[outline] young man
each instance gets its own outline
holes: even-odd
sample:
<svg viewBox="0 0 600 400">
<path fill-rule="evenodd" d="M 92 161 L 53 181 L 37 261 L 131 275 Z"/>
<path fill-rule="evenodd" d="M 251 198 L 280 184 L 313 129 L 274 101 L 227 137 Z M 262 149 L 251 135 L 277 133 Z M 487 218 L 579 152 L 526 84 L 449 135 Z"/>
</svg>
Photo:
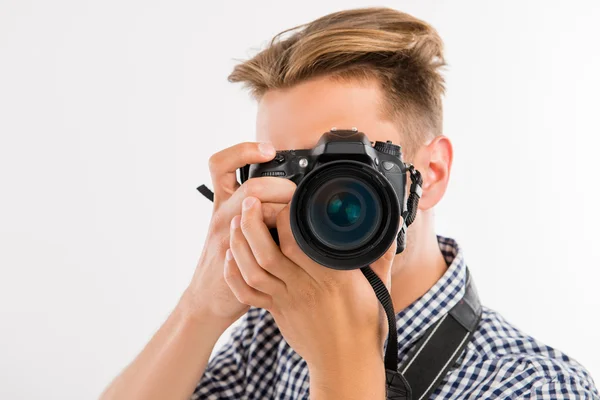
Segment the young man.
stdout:
<svg viewBox="0 0 600 400">
<path fill-rule="evenodd" d="M 400 365 L 411 355 L 419 338 L 461 300 L 465 292 L 466 264 L 456 241 L 435 235 L 433 209 L 443 196 L 450 176 L 453 154 L 450 140 L 442 134 L 442 99 L 445 84 L 439 70 L 444 64 L 442 40 L 431 26 L 409 15 L 391 9 L 373 8 L 333 13 L 276 38 L 267 49 L 235 68 L 229 81 L 246 83 L 258 101 L 257 143 L 242 143 L 217 153 L 209 160 L 214 192 L 214 210 L 206 243 L 194 276 L 176 309 L 140 354 L 106 390 L 103 399 L 307 399 L 385 399 L 382 349 L 386 335 L 380 304 L 360 270 L 338 271 L 318 265 L 300 250 L 291 233 L 288 206 L 296 187 L 290 180 L 268 177 L 251 179 L 240 186 L 236 181 L 236 170 L 246 164 L 270 161 L 278 149 L 311 149 L 322 134 L 332 127 L 347 128 L 356 127 L 374 141 L 390 140 L 403 146 L 405 160 L 415 165 L 424 179 L 416 222 L 408 229 L 406 250 L 395 256 L 395 244 L 371 267 L 389 287 L 396 315 Z M 489 399 L 493 398 L 600 399 L 591 377 L 576 361 L 517 330 L 494 311 L 484 308 L 482 318 L 471 340 L 430 397 L 438 399 Z M 208 363 L 214 344 L 223 331 L 244 314 L 242 322 L 223 349 Z M 278 247 L 268 233 L 268 227 L 277 227 L 281 243 Z"/>
</svg>

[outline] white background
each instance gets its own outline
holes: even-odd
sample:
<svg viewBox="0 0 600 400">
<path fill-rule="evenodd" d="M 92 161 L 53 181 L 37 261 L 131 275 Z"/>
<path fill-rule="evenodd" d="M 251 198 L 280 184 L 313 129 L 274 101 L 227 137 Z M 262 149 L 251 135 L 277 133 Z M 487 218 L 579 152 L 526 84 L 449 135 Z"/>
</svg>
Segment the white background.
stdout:
<svg viewBox="0 0 600 400">
<path fill-rule="evenodd" d="M 333 11 L 374 4 L 360 1 L 241 1 L 235 2 L 169 1 L 44 1 L 0 0 L 0 399 L 92 399 L 141 349 L 171 310 L 191 277 L 204 240 L 211 204 L 195 191 L 197 185 L 209 182 L 207 159 L 213 152 L 240 141 L 253 139 L 256 107 L 241 88 L 225 81 L 236 60 L 247 58 L 278 32 Z M 453 236 L 462 244 L 484 303 L 533 336 L 564 351 L 580 361 L 600 381 L 600 352 L 598 345 L 600 199 L 598 169 L 600 134 L 598 117 L 600 6 L 592 0 L 578 2 L 380 1 L 433 23 L 446 42 L 448 91 L 445 102 L 445 131 L 456 146 L 450 189 L 437 210 L 439 233 Z"/>
</svg>

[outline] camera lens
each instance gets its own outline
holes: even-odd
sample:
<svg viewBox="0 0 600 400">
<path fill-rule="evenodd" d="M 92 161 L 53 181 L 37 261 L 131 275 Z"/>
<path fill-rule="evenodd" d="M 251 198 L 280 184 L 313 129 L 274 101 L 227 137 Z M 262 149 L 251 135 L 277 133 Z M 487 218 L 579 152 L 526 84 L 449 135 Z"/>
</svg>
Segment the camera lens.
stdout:
<svg viewBox="0 0 600 400">
<path fill-rule="evenodd" d="M 381 222 L 381 212 L 382 204 L 374 190 L 368 182 L 359 178 L 342 176 L 333 178 L 322 184 L 306 201 L 308 224 L 311 231 L 321 243 L 333 249 L 346 251 L 355 249 L 363 245 L 371 239 Z"/>
<path fill-rule="evenodd" d="M 370 264 L 382 256 L 396 238 L 400 217 L 400 204 L 394 189 L 386 177 L 377 170 L 362 162 L 351 160 L 337 160 L 328 162 L 314 169 L 303 178 L 293 196 L 290 211 L 291 230 L 301 249 L 313 260 L 329 268 L 346 270 L 360 268 Z"/>
</svg>

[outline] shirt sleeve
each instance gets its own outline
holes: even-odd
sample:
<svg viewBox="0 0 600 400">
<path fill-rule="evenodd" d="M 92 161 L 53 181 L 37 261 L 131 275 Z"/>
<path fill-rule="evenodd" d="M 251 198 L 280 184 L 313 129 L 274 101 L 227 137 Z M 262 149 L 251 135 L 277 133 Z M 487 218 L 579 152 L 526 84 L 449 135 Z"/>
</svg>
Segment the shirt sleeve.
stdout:
<svg viewBox="0 0 600 400">
<path fill-rule="evenodd" d="M 238 400 L 245 397 L 246 375 L 246 370 L 248 355 L 248 349 L 251 341 L 254 328 L 254 319 L 250 314 L 256 311 L 253 307 L 242 318 L 240 322 L 232 331 L 231 335 L 227 341 L 208 363 L 204 373 L 194 391 L 191 400 L 217 399 L 228 400 Z"/>
<path fill-rule="evenodd" d="M 600 396 L 593 383 L 587 382 L 582 382 L 576 379 L 565 377 L 565 379 L 556 379 L 543 381 L 538 384 L 533 386 L 529 392 L 518 399 L 542 400 L 600 400 Z"/>
</svg>

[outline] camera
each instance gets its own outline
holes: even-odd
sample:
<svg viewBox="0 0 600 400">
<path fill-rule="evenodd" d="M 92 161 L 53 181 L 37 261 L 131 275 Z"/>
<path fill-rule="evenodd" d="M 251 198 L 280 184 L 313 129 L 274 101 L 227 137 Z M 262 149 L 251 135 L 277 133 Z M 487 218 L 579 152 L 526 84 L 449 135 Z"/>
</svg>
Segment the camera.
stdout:
<svg viewBox="0 0 600 400">
<path fill-rule="evenodd" d="M 405 220 L 407 204 L 405 197 L 407 173 L 412 167 L 402 161 L 401 147 L 390 142 L 370 142 L 366 135 L 355 128 L 349 129 L 333 129 L 323 134 L 314 148 L 306 149 L 277 151 L 275 157 L 267 163 L 245 165 L 239 172 L 241 182 L 257 177 L 278 177 L 291 180 L 298 185 L 290 205 L 290 220 L 292 233 L 300 248 L 314 261 L 329 268 L 344 270 L 361 268 L 369 265 L 381 257 L 400 236 L 404 239 Z M 278 244 L 276 229 L 270 231 Z"/>
</svg>

